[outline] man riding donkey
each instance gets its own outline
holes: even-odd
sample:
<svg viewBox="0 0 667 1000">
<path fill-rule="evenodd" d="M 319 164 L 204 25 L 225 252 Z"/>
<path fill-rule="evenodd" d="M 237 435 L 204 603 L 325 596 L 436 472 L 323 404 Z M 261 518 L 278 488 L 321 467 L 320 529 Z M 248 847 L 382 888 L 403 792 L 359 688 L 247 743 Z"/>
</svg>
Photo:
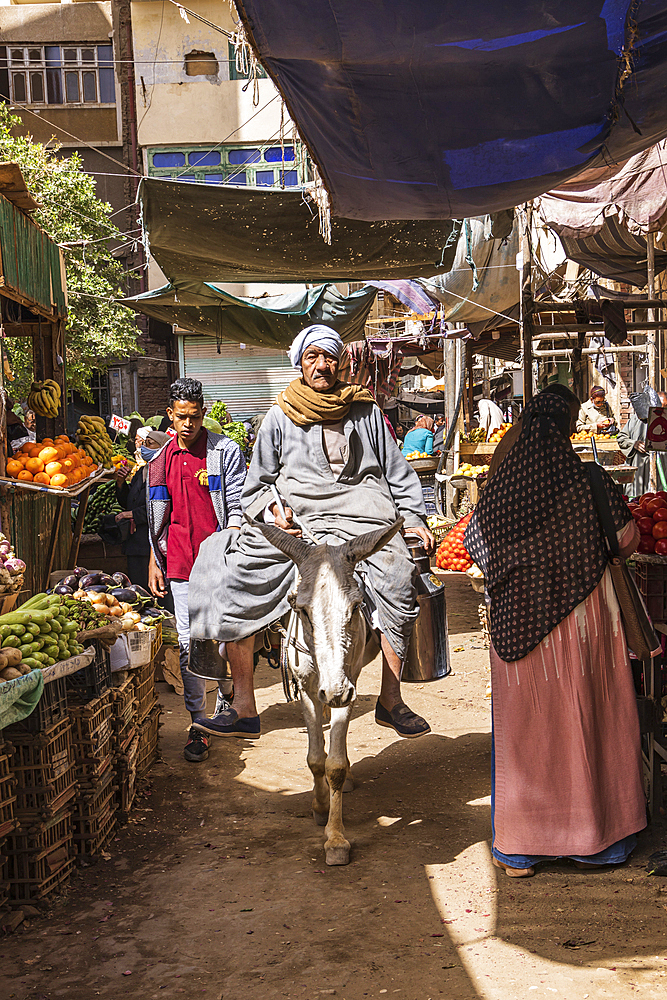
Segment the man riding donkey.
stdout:
<svg viewBox="0 0 667 1000">
<path fill-rule="evenodd" d="M 316 540 L 339 545 L 373 530 L 388 528 L 403 516 L 405 529 L 419 536 L 430 552 L 435 542 L 428 529 L 419 478 L 400 453 L 370 392 L 337 379 L 344 344 L 332 328 L 317 324 L 302 331 L 291 346 L 290 360 L 303 373 L 280 396 L 261 424 L 241 500 L 246 517 L 276 525 L 294 536 L 301 536 L 300 524 Z M 246 521 L 240 532 L 221 532 L 203 541 L 190 580 L 189 605 L 192 638 L 224 640 L 235 686 L 234 704 L 211 719 L 198 719 L 193 725 L 205 735 L 259 738 L 261 728 L 252 690 L 246 681 L 252 674 L 254 635 L 290 611 L 289 595 L 294 589 L 298 572 L 292 559 L 270 543 L 256 525 Z M 395 534 L 384 547 L 359 563 L 367 603 L 373 609 L 373 623 L 381 632 L 382 684 L 375 710 L 375 721 L 405 737 L 418 737 L 431 731 L 428 723 L 403 704 L 399 680 L 417 613 L 415 567 L 402 536 Z"/>
</svg>

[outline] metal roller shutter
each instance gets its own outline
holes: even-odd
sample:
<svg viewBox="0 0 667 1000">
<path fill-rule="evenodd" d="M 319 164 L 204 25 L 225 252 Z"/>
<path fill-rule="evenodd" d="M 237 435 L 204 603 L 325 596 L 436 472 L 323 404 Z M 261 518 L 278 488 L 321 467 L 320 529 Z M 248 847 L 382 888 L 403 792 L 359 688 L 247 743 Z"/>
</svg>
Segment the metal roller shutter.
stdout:
<svg viewBox="0 0 667 1000">
<path fill-rule="evenodd" d="M 275 401 L 277 395 L 300 373 L 292 367 L 286 352 L 251 346 L 240 348 L 238 344 L 222 343 L 219 355 L 215 338 L 186 336 L 182 340 L 182 359 L 184 375 L 202 381 L 206 403 L 210 404 L 218 400 L 224 401 L 231 416 L 238 420 L 248 419 L 257 414 L 266 412 Z"/>
</svg>

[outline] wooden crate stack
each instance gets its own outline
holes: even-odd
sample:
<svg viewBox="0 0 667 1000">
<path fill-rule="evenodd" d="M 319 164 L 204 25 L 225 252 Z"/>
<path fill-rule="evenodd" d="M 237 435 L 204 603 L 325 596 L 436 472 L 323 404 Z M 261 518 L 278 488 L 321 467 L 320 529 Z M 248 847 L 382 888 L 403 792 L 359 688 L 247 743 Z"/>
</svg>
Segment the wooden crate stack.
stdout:
<svg viewBox="0 0 667 1000">
<path fill-rule="evenodd" d="M 74 863 L 72 808 L 78 789 L 71 739 L 72 725 L 68 715 L 40 733 L 18 732 L 12 727 L 12 744 L 11 767 L 16 783 L 15 815 L 19 826 L 7 839 L 5 852 L 7 859 L 4 870 L 9 884 L 9 898 L 12 905 L 39 902 L 68 882 Z"/>
<path fill-rule="evenodd" d="M 138 745 L 136 765 L 136 773 L 138 778 L 144 777 L 158 757 L 158 741 L 159 719 L 161 710 L 154 684 L 155 670 L 154 659 L 132 670 L 135 688 L 135 696 L 137 701 L 136 720 L 138 731 Z"/>
<path fill-rule="evenodd" d="M 121 823 L 127 822 L 136 792 L 136 763 L 139 740 L 136 723 L 136 713 L 138 702 L 135 696 L 135 687 L 132 675 L 123 674 L 119 684 L 112 689 L 112 720 L 114 728 L 114 766 L 116 775 L 118 818 Z"/>
<path fill-rule="evenodd" d="M 71 705 L 70 710 L 73 726 L 73 746 L 79 789 L 75 802 L 74 821 L 74 840 L 79 853 L 94 856 L 104 851 L 114 837 L 116 825 L 116 789 L 113 747 L 114 730 L 112 718 L 112 691 L 108 690 L 99 696 L 82 705 Z"/>
<path fill-rule="evenodd" d="M 3 741 L 0 733 L 0 911 L 6 905 L 9 899 L 9 884 L 5 871 L 7 859 L 5 855 L 5 848 L 8 836 L 16 829 L 15 806 L 17 800 L 16 791 L 16 781 L 11 768 L 11 756 L 13 747 Z"/>
</svg>

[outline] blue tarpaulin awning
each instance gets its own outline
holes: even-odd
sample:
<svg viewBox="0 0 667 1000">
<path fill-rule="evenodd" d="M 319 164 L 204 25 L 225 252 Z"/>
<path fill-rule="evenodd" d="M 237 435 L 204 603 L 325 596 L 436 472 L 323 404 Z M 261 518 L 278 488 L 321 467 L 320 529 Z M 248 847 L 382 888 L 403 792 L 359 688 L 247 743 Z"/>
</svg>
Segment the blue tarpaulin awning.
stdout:
<svg viewBox="0 0 667 1000">
<path fill-rule="evenodd" d="M 307 4 L 287 4 L 282 0 L 235 0 L 247 34 L 261 62 L 281 92 L 329 192 L 333 216 L 361 220 L 466 218 L 514 206 L 546 191 L 593 162 L 621 162 L 667 135 L 667 0 L 638 3 L 628 0 L 477 0 L 471 3 L 413 0 L 312 0 Z"/>
</svg>

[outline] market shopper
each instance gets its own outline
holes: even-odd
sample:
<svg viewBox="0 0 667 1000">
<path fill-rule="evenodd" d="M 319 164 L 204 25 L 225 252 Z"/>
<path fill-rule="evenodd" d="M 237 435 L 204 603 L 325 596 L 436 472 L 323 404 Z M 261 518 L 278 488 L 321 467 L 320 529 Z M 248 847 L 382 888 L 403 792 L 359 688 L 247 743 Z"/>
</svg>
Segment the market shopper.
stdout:
<svg viewBox="0 0 667 1000">
<path fill-rule="evenodd" d="M 135 453 L 136 465 L 132 465 L 127 461 L 116 469 L 116 492 L 118 501 L 123 510 L 116 515 L 108 515 L 121 530 L 126 527 L 121 543 L 121 550 L 127 559 L 127 574 L 132 582 L 145 588 L 149 586 L 148 573 L 150 553 L 150 546 L 147 517 L 146 490 L 147 464 L 169 440 L 169 436 L 150 427 L 140 427 L 135 437 L 136 452 Z"/>
<path fill-rule="evenodd" d="M 405 529 L 420 536 L 429 552 L 435 542 L 425 523 L 425 510 L 419 478 L 400 453 L 371 394 L 363 387 L 338 381 L 339 360 L 344 348 L 340 336 L 329 327 L 317 325 L 306 328 L 295 340 L 290 351 L 291 362 L 303 372 L 279 397 L 259 429 L 242 499 L 245 513 L 252 518 L 262 518 L 298 535 L 295 518 L 320 540 L 339 544 L 368 531 L 393 524 L 399 515 L 405 517 Z M 252 670 L 254 635 L 290 611 L 289 594 L 294 589 L 297 571 L 293 561 L 269 543 L 257 526 L 245 522 L 239 535 L 222 533 L 203 542 L 189 582 L 192 637 L 224 641 L 235 682 L 237 669 Z M 376 610 L 383 654 L 382 685 L 375 711 L 376 721 L 406 737 L 418 737 L 430 731 L 428 723 L 403 704 L 400 687 L 401 669 L 417 613 L 413 563 L 403 539 L 396 535 L 386 546 L 360 564 L 367 596 Z M 259 737 L 261 721 L 251 706 L 241 704 L 236 695 L 233 708 L 210 720 L 198 720 L 194 726 L 216 736 Z M 271 487 L 277 487 L 286 507 L 282 517 Z"/>
<path fill-rule="evenodd" d="M 533 874 L 536 863 L 559 857 L 571 857 L 580 868 L 623 863 L 635 846 L 635 835 L 646 823 L 636 697 L 623 629 L 588 473 L 570 443 L 574 412 L 566 400 L 544 391 L 525 406 L 521 436 L 487 487 L 467 531 L 464 544 L 485 575 L 490 614 L 493 733 L 492 774 L 493 863 L 514 878 Z M 615 484 L 603 474 L 623 558 L 635 550 L 640 535 Z"/>
<path fill-rule="evenodd" d="M 155 596 L 164 597 L 168 582 L 173 598 L 179 639 L 180 663 L 184 687 L 185 704 L 193 722 L 206 717 L 206 681 L 188 671 L 189 641 L 188 594 L 190 574 L 201 544 L 209 536 L 224 529 L 240 529 L 242 517 L 240 499 L 246 471 L 245 461 L 239 445 L 227 437 L 207 431 L 202 422 L 206 412 L 201 382 L 185 378 L 172 383 L 167 414 L 177 434 L 147 465 L 147 510 L 151 552 L 149 564 L 149 588 Z M 197 762 L 206 760 L 209 749 L 208 737 L 191 727 L 184 751 L 186 760 Z M 251 660 L 250 671 L 239 670 L 234 675 L 235 693 L 241 704 L 254 704 Z M 219 688 L 218 708 L 227 703 L 225 697 L 229 694 L 222 681 Z"/>
<path fill-rule="evenodd" d="M 420 416 L 416 420 L 412 429 L 406 433 L 401 447 L 404 454 L 408 454 L 414 451 L 425 453 L 429 455 L 433 454 L 434 430 L 434 422 L 432 418 L 428 416 Z"/>
<path fill-rule="evenodd" d="M 502 410 L 493 400 L 486 398 L 481 398 L 478 404 L 478 425 L 485 430 L 487 441 L 493 432 L 501 427 L 504 421 L 504 415 Z"/>
<path fill-rule="evenodd" d="M 433 445 L 434 451 L 440 451 L 443 449 L 444 445 L 446 426 L 446 421 L 444 416 L 441 414 L 434 417 L 434 436 Z"/>
<path fill-rule="evenodd" d="M 633 496 L 640 496 L 650 489 L 650 456 L 645 445 L 649 410 L 652 405 L 667 406 L 667 394 L 663 392 L 657 393 L 653 390 L 646 389 L 642 392 L 630 394 L 632 412 L 626 425 L 618 431 L 617 442 L 628 463 L 636 469 L 631 491 Z M 665 489 L 663 483 L 667 483 L 667 463 L 665 453 L 659 453 L 657 457 L 658 478 L 662 480 L 660 488 Z"/>
<path fill-rule="evenodd" d="M 593 386 L 590 391 L 589 398 L 581 407 L 575 428 L 578 432 L 603 433 L 610 433 L 617 427 L 617 421 L 614 413 L 606 398 L 606 390 L 600 386 Z"/>
</svg>

